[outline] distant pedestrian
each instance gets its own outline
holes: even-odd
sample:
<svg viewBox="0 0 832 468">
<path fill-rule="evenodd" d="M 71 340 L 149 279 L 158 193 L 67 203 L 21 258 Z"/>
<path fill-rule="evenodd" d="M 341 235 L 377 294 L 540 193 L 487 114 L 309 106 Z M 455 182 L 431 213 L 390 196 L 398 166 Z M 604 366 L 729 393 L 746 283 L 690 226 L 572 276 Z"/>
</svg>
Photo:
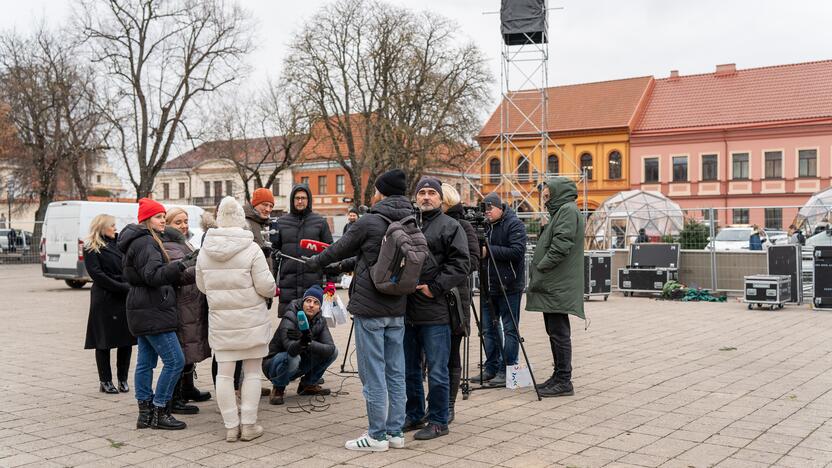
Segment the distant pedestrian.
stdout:
<svg viewBox="0 0 832 468">
<path fill-rule="evenodd" d="M 360 213 L 358 209 L 354 206 L 349 209 L 347 216 L 347 224 L 343 227 L 342 235 L 346 234 L 348 231 L 360 217 Z"/>
<path fill-rule="evenodd" d="M 803 246 L 805 245 L 805 237 L 801 230 L 796 227 L 797 226 L 793 224 L 789 226 L 788 233 L 788 244 L 795 244 Z"/>
<path fill-rule="evenodd" d="M 762 230 L 756 225 L 752 225 L 752 233 L 749 238 L 749 250 L 754 251 L 759 251 L 763 250 L 763 244 L 764 240 Z"/>
<path fill-rule="evenodd" d="M 644 228 L 640 228 L 638 232 L 638 236 L 636 240 L 637 243 L 649 243 L 650 241 L 649 237 L 647 236 L 646 231 Z"/>
<path fill-rule="evenodd" d="M 0 213 L 0 229 L 6 229 L 7 220 L 5 215 L 4 213 Z"/>
</svg>

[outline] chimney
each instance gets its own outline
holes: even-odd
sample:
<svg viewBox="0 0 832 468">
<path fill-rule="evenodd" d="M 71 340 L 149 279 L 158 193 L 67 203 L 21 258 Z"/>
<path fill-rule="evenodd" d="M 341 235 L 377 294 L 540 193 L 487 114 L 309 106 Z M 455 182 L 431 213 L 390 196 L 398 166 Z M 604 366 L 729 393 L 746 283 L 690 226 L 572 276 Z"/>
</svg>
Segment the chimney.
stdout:
<svg viewBox="0 0 832 468">
<path fill-rule="evenodd" d="M 723 76 L 730 75 L 736 73 L 736 64 L 732 63 L 728 64 L 720 64 L 716 65 L 715 76 Z"/>
<path fill-rule="evenodd" d="M 679 71 L 677 70 L 671 70 L 670 72 L 669 79 L 672 80 L 677 80 L 679 77 Z"/>
</svg>

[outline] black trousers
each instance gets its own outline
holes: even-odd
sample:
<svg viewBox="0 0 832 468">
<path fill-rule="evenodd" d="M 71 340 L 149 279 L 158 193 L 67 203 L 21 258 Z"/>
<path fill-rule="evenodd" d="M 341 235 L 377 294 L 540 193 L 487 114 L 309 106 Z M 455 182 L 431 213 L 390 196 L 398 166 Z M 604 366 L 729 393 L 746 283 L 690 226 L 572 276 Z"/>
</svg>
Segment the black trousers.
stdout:
<svg viewBox="0 0 832 468">
<path fill-rule="evenodd" d="M 100 382 L 112 382 L 112 376 L 110 354 L 110 349 L 103 350 L 95 349 L 95 356 Z M 117 347 L 117 375 L 118 381 L 127 381 L 132 352 L 132 346 Z"/>
<path fill-rule="evenodd" d="M 544 318 L 545 328 L 549 338 L 554 365 L 554 378 L 556 382 L 567 382 L 571 381 L 572 371 L 571 358 L 572 360 L 571 329 L 569 315 L 562 313 L 543 313 Z"/>
</svg>

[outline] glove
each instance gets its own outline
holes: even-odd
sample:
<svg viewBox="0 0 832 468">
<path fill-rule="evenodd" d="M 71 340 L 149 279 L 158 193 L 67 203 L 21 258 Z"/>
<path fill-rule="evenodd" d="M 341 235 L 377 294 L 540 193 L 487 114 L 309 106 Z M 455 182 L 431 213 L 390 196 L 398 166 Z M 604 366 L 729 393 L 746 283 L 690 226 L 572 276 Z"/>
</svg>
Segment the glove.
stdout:
<svg viewBox="0 0 832 468">
<path fill-rule="evenodd" d="M 336 293 L 336 289 L 334 283 L 332 282 L 327 282 L 325 287 L 324 290 L 324 295 L 328 294 L 333 295 Z"/>
<path fill-rule="evenodd" d="M 311 271 L 319 271 L 322 269 L 319 263 L 316 259 L 317 256 L 310 257 L 302 256 L 304 257 L 300 257 L 306 262 L 306 268 Z"/>
<path fill-rule="evenodd" d="M 300 340 L 301 345 L 301 349 L 304 351 L 308 348 L 312 340 L 311 337 L 311 333 L 307 332 L 302 332 L 302 336 Z"/>
<path fill-rule="evenodd" d="M 323 271 L 325 275 L 330 276 L 336 276 L 340 274 L 341 274 L 341 264 L 342 263 L 338 262 L 329 265 L 323 268 Z"/>
<path fill-rule="evenodd" d="M 287 338 L 293 341 L 299 340 L 302 338 L 302 334 L 299 330 L 291 329 L 287 331 Z"/>
</svg>

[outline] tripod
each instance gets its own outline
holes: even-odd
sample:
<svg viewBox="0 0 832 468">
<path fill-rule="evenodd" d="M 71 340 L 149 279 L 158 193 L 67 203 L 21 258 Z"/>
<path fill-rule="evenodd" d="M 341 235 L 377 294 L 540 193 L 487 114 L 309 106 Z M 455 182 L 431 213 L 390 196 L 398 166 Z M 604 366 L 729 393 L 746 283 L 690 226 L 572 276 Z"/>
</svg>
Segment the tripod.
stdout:
<svg viewBox="0 0 832 468">
<path fill-rule="evenodd" d="M 477 225 L 477 231 L 480 248 L 485 248 L 488 259 L 483 258 L 480 262 L 480 272 L 484 273 L 480 279 L 480 310 L 484 312 L 484 306 L 488 304 L 489 316 L 493 327 L 499 326 L 497 318 L 497 309 L 491 297 L 488 270 L 490 261 L 495 270 L 498 271 L 497 263 L 491 254 L 491 244 L 482 227 Z M 520 333 L 518 325 L 502 279 L 498 273 L 497 277 L 501 295 L 508 309 L 508 314 L 513 324 L 517 340 L 531 377 L 532 383 L 539 401 L 542 401 L 524 344 L 524 339 Z M 460 387 L 463 392 L 463 400 L 466 400 L 472 391 L 476 390 L 501 388 L 497 386 L 485 386 L 481 380 L 479 387 L 472 387 L 468 377 L 470 356 L 468 348 L 468 336 L 463 341 L 465 347 L 464 352 L 464 364 L 463 379 Z M 481 320 L 478 316 L 472 300 L 471 307 L 478 329 L 478 334 L 480 343 L 479 352 L 480 357 L 479 366 L 482 377 L 483 367 L 484 333 Z M 503 362 L 507 363 L 503 344 L 499 344 Z"/>
<path fill-rule="evenodd" d="M 340 369 L 340 373 L 345 374 L 357 374 L 358 372 L 354 370 L 348 371 L 345 370 L 345 366 L 350 355 L 349 350 L 350 344 L 354 331 L 354 320 L 352 316 L 350 316 L 351 324 L 350 331 L 348 336 L 348 340 L 346 345 L 343 360 Z"/>
</svg>

